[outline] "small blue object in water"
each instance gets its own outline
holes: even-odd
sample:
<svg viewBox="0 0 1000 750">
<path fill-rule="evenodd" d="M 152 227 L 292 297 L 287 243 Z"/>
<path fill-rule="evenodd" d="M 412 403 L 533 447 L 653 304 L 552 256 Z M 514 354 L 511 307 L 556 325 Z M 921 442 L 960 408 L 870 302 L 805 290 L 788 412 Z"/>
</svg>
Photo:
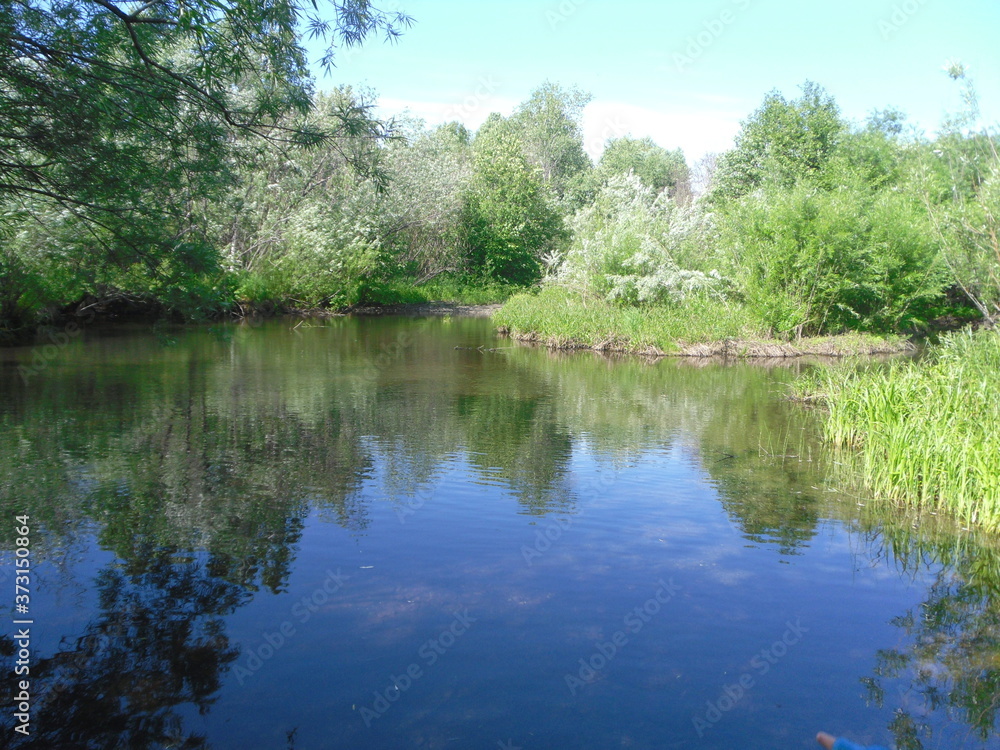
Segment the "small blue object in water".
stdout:
<svg viewBox="0 0 1000 750">
<path fill-rule="evenodd" d="M 841 737 L 836 740 L 833 746 L 832 750 L 886 750 L 884 747 L 875 745 L 867 746 L 860 745 Z"/>
</svg>

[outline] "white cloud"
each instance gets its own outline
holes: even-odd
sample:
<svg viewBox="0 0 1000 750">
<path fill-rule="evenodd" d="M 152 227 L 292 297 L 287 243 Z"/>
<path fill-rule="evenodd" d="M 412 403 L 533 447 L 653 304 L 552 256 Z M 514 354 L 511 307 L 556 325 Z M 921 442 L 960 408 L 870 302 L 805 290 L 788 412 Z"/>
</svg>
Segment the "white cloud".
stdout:
<svg viewBox="0 0 1000 750">
<path fill-rule="evenodd" d="M 724 151 L 732 147 L 734 137 L 739 131 L 741 115 L 711 107 L 703 109 L 687 108 L 668 112 L 612 101 L 592 101 L 584 112 L 583 124 L 585 148 L 593 158 L 598 159 L 608 138 L 629 135 L 637 138 L 649 137 L 663 148 L 682 148 L 689 163 L 693 163 L 706 153 Z"/>
<path fill-rule="evenodd" d="M 744 115 L 725 107 L 737 103 L 719 97 L 709 99 L 703 109 L 692 105 L 667 112 L 621 102 L 604 100 L 592 101 L 585 109 L 582 123 L 585 149 L 594 160 L 599 158 L 608 139 L 628 135 L 638 138 L 648 137 L 664 148 L 682 148 L 689 163 L 693 163 L 706 153 L 724 151 L 732 147 L 733 139 L 739 129 L 740 120 Z M 510 115 L 518 104 L 516 100 L 492 95 L 486 87 L 460 101 L 442 102 L 386 98 L 379 99 L 378 114 L 386 117 L 407 112 L 423 120 L 431 127 L 447 122 L 457 120 L 473 131 L 479 128 L 491 112 L 498 112 L 505 116 Z"/>
</svg>

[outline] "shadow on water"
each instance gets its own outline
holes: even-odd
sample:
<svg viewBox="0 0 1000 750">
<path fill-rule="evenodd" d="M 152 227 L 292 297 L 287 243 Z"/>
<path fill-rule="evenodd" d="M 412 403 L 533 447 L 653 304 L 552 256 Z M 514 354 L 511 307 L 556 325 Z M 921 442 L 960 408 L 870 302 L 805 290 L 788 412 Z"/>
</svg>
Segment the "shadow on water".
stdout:
<svg viewBox="0 0 1000 750">
<path fill-rule="evenodd" d="M 95 335 L 72 342 L 28 380 L 18 370 L 31 350 L 0 351 L 0 506 L 7 517 L 27 513 L 32 518 L 34 562 L 54 564 L 71 548 L 104 555 L 85 586 L 95 598 L 88 617 L 32 664 L 34 734 L 18 747 L 210 747 L 211 739 L 189 726 L 192 714 L 209 715 L 242 650 L 226 633 L 233 613 L 288 590 L 309 521 L 335 525 L 360 541 L 444 490 L 437 490 L 461 457 L 465 487 L 501 490 L 514 502 L 506 516 L 574 518 L 593 502 L 577 481 L 583 457 L 598 470 L 619 474 L 658 456 L 679 455 L 701 476 L 746 547 L 773 549 L 784 562 L 805 554 L 831 519 L 865 540 L 860 555 L 905 573 L 933 577 L 923 602 L 895 617 L 899 646 L 879 651 L 871 673 L 860 678 L 870 705 L 894 712 L 889 729 L 901 749 L 939 746 L 942 740 L 993 742 L 1000 689 L 1000 558 L 995 547 L 948 529 L 930 536 L 914 532 L 912 520 L 872 516 L 832 483 L 836 474 L 817 436 L 817 414 L 781 400 L 787 384 L 806 363 L 767 367 L 606 358 L 491 344 L 489 351 L 473 348 L 491 338 L 484 320 L 337 320 L 299 331 L 282 324 L 177 331 L 168 335 Z M 4 637 L 2 669 L 11 675 L 16 648 Z M 0 539 L 5 555 L 14 551 L 13 532 L 5 526 Z M 9 715 L 3 715 L 3 731 L 12 736 Z M 280 727 L 293 745 L 295 729 Z"/>
</svg>

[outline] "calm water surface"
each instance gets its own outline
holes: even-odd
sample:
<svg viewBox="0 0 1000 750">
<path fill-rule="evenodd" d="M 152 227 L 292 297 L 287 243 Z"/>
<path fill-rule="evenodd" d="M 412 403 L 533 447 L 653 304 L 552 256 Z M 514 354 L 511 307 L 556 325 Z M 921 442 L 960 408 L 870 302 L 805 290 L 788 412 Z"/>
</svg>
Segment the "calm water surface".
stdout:
<svg viewBox="0 0 1000 750">
<path fill-rule="evenodd" d="M 11 746 L 38 748 L 575 748 L 809 748 L 818 729 L 905 748 L 1000 747 L 994 724 L 1000 697 L 1000 614 L 996 552 L 965 534 L 927 531 L 909 521 L 880 516 L 845 485 L 844 468 L 817 443 L 816 414 L 780 398 L 797 367 L 609 360 L 591 353 L 555 354 L 495 339 L 488 321 L 469 319 L 339 319 L 323 322 L 87 333 L 58 346 L 0 350 L 0 486 L 3 607 L 13 616 L 14 515 L 31 515 L 32 735 Z M 10 740 L 15 647 L 9 624 L 3 637 L 4 741 Z"/>
</svg>

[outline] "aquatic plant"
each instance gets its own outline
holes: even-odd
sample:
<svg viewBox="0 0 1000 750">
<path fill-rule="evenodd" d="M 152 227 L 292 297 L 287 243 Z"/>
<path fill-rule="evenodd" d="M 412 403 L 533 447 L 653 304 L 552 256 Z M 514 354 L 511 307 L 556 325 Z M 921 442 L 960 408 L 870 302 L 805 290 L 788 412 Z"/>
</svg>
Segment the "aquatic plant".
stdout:
<svg viewBox="0 0 1000 750">
<path fill-rule="evenodd" d="M 965 522 L 1000 530 L 1000 334 L 992 330 L 966 331 L 947 335 L 924 360 L 892 362 L 886 366 L 831 368 L 815 374 L 800 390 L 828 407 L 824 436 L 830 443 L 843 449 L 851 464 L 856 465 L 863 486 L 879 498 L 909 504 L 926 511 L 947 510 Z"/>
</svg>

